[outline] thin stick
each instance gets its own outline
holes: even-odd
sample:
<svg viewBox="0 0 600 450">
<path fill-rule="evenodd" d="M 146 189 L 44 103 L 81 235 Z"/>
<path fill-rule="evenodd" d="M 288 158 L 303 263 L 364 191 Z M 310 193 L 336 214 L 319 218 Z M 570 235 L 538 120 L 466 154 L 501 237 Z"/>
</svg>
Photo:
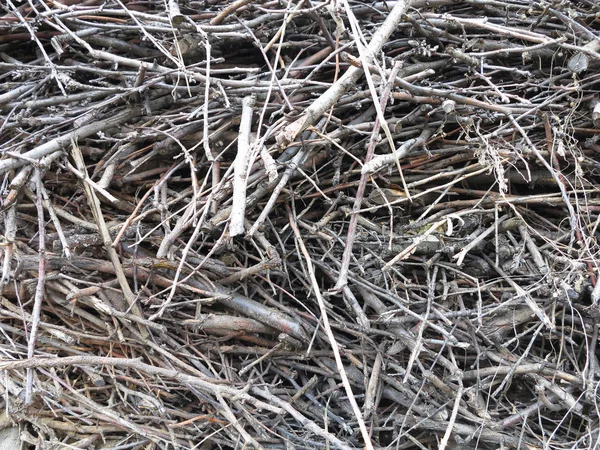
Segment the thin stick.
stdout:
<svg viewBox="0 0 600 450">
<path fill-rule="evenodd" d="M 36 189 L 36 208 L 38 216 L 38 252 L 39 258 L 37 280 L 34 303 L 32 314 L 30 335 L 28 341 L 28 350 L 27 354 L 29 359 L 33 359 L 40 319 L 41 307 L 44 296 L 46 273 L 45 246 L 45 224 L 43 203 L 42 184 L 42 175 L 40 169 L 36 168 L 34 173 Z M 26 386 L 25 399 L 26 404 L 30 404 L 32 400 L 33 382 L 33 370 L 28 369 Z"/>
<path fill-rule="evenodd" d="M 363 199 L 369 174 L 362 171 L 348 228 L 348 233 L 345 247 L 342 259 L 342 263 L 334 290 L 341 290 L 346 286 L 348 278 L 348 273 L 356 232 L 359 213 Z M 365 165 L 369 163 L 374 154 L 376 144 L 379 134 L 379 129 L 382 124 L 379 115 L 375 121 L 375 125 L 370 138 L 365 159 Z M 395 79 L 400 67 L 399 65 L 395 65 L 390 76 L 390 80 L 385 87 L 381 100 L 381 109 L 385 108 L 393 85 L 390 81 Z M 391 152 L 396 155 L 395 151 Z M 400 175 L 402 173 L 400 168 Z"/>
<path fill-rule="evenodd" d="M 109 231 L 107 227 L 99 200 L 94 190 L 85 182 L 83 186 L 106 250 L 114 267 L 116 276 L 126 301 L 130 308 L 132 313 L 139 318 L 144 319 L 144 315 L 136 302 L 136 299 L 130 287 L 116 250 L 112 246 L 112 239 Z M 85 166 L 84 160 L 78 145 L 73 141 L 72 150 L 72 154 L 78 168 L 84 177 L 87 177 L 87 170 Z M 147 338 L 149 334 L 146 328 L 138 323 L 142 337 Z M 113 305 L 118 309 L 118 305 Z"/>
<path fill-rule="evenodd" d="M 352 389 L 341 357 L 339 348 L 330 324 L 326 307 L 319 286 L 315 273 L 312 260 L 303 240 L 294 218 L 288 206 L 287 207 L 289 222 L 304 257 L 314 293 L 317 299 L 325 332 L 332 348 L 337 368 L 353 412 L 358 423 L 362 435 L 366 450 L 374 450 L 373 445 Z"/>
</svg>

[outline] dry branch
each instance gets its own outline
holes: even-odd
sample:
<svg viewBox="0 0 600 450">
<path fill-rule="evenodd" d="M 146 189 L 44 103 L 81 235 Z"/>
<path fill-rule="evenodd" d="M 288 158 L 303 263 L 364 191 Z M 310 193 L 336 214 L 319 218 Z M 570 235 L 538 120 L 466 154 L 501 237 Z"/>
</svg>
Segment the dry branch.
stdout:
<svg viewBox="0 0 600 450">
<path fill-rule="evenodd" d="M 408 0 L 381 2 L 110 0 L 23 2 L 0 2 L 0 347 L 0 429 L 20 427 L 19 439 L 33 447 L 105 448 L 284 449 L 597 449 L 599 440 L 598 423 L 600 264 L 600 196 L 599 5 L 593 1 Z"/>
</svg>

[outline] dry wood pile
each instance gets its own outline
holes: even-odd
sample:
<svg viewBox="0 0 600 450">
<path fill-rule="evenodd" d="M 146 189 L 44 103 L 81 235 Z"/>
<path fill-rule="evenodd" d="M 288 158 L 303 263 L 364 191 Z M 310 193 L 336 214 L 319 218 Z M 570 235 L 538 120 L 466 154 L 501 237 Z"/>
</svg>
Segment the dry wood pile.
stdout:
<svg viewBox="0 0 600 450">
<path fill-rule="evenodd" d="M 596 0 L 412 0 L 380 2 L 337 1 L 99 0 L 6 0 L 0 6 L 1 292 L 0 428 L 17 430 L 21 441 L 37 448 L 182 449 L 591 449 L 599 447 L 598 352 L 600 181 L 600 7 Z"/>
</svg>

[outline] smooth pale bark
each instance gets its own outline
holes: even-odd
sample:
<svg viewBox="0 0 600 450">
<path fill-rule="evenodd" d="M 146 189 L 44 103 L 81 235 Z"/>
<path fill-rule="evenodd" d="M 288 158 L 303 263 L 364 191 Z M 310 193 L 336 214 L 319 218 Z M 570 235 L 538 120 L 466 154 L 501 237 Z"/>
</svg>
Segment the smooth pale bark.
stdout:
<svg viewBox="0 0 600 450">
<path fill-rule="evenodd" d="M 242 106 L 242 113 L 240 123 L 238 138 L 238 150 L 234 165 L 233 197 L 232 202 L 232 209 L 230 219 L 230 236 L 233 237 L 244 233 L 244 227 L 246 204 L 246 197 L 248 170 L 250 161 L 249 160 L 251 153 L 250 149 L 251 145 L 250 142 L 253 108 L 255 100 L 255 96 L 248 96 L 243 99 Z"/>
</svg>

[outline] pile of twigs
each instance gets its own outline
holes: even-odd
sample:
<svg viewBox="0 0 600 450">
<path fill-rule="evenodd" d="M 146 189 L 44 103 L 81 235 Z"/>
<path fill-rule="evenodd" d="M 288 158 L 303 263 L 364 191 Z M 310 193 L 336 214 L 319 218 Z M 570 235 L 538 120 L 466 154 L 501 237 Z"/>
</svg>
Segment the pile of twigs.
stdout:
<svg viewBox="0 0 600 450">
<path fill-rule="evenodd" d="M 590 449 L 599 447 L 598 396 L 598 251 L 600 148 L 600 7 L 595 0 L 565 1 L 409 0 L 371 3 L 340 1 L 6 0 L 0 19 L 1 277 L 1 427 L 19 431 L 21 441 L 40 448 L 349 449 L 355 448 L 426 449 Z"/>
</svg>

